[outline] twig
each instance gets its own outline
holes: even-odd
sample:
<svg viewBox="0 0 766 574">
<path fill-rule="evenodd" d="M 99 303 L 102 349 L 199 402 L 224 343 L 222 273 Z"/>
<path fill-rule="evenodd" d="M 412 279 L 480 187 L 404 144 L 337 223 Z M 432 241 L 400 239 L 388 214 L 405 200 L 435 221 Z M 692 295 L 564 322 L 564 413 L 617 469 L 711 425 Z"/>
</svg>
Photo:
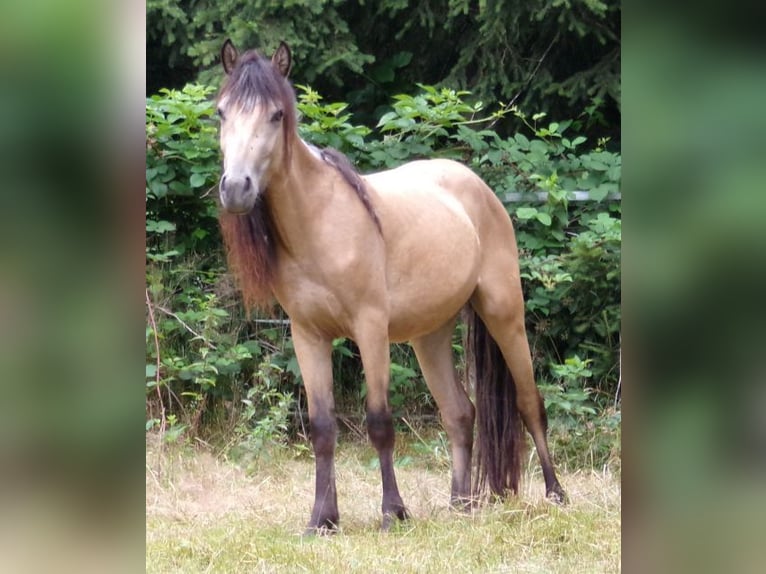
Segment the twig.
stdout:
<svg viewBox="0 0 766 574">
<path fill-rule="evenodd" d="M 420 435 L 413 427 L 407 419 L 408 418 L 402 417 L 402 419 L 401 419 L 405 424 L 413 433 L 420 442 L 422 444 L 425 446 L 429 446 L 428 445 L 425 441 Z"/>
<path fill-rule="evenodd" d="M 214 350 L 217 350 L 216 346 L 207 340 L 204 336 L 200 334 L 195 331 L 176 314 L 171 311 L 160 306 L 156 306 L 157 309 L 167 315 L 172 317 L 178 321 L 184 328 L 201 340 L 209 347 Z M 148 291 L 147 296 L 148 298 Z M 156 336 L 156 329 L 155 334 Z"/>
<path fill-rule="evenodd" d="M 560 31 L 558 31 L 540 58 L 538 59 L 537 64 L 532 72 L 521 89 L 512 100 L 509 105 L 512 106 L 531 82 L 534 77 L 553 46 L 558 40 L 560 36 Z"/>
<path fill-rule="evenodd" d="M 308 431 L 307 431 L 305 423 L 304 418 L 300 413 L 298 418 L 299 418 L 303 435 L 307 440 L 310 440 L 310 436 Z M 298 410 L 302 413 L 300 406 L 301 400 L 303 393 L 299 391 L 298 394 Z"/>
<path fill-rule="evenodd" d="M 499 120 L 503 116 L 514 107 L 515 103 L 529 85 L 553 46 L 558 40 L 560 36 L 560 31 L 558 31 L 544 52 L 538 60 L 534 69 L 518 92 L 507 105 L 503 106 L 502 113 L 498 113 L 494 120 L 488 125 L 487 129 L 491 129 Z"/>
<path fill-rule="evenodd" d="M 157 331 L 156 323 L 154 315 L 154 307 L 151 301 L 148 289 L 145 289 L 146 303 L 152 328 L 154 338 L 156 357 L 156 362 L 155 385 L 160 407 L 160 432 L 161 438 L 164 436 L 166 428 L 166 422 L 165 408 L 160 389 L 160 375 L 161 361 L 159 341 Z M 160 440 L 160 449 L 162 449 L 162 440 Z"/>
<path fill-rule="evenodd" d="M 256 324 L 285 325 L 290 325 L 290 319 L 254 319 L 248 322 Z"/>
<path fill-rule="evenodd" d="M 619 371 L 618 378 L 618 382 L 615 394 L 614 403 L 614 409 L 616 410 L 620 398 L 621 392 L 621 370 L 622 372 L 621 365 L 621 347 L 620 345 L 618 364 Z"/>
<path fill-rule="evenodd" d="M 350 431 L 356 435 L 363 441 L 366 437 L 365 433 L 361 426 L 362 425 L 357 425 L 352 422 L 350 417 L 343 414 L 336 414 L 336 418 L 346 426 Z"/>
</svg>

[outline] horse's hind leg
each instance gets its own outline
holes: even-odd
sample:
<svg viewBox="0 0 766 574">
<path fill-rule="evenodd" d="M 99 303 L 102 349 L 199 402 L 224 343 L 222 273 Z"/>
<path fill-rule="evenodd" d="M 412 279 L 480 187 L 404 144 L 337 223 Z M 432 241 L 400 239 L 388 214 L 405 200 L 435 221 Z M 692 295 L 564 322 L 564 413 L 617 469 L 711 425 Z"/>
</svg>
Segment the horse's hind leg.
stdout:
<svg viewBox="0 0 766 574">
<path fill-rule="evenodd" d="M 438 406 L 444 427 L 449 437 L 452 454 L 452 465 L 451 504 L 457 508 L 464 508 L 470 504 L 471 496 L 471 464 L 475 410 L 463 385 L 459 383 L 455 373 L 451 343 L 455 324 L 454 318 L 437 331 L 411 341 L 427 384 Z"/>
<path fill-rule="evenodd" d="M 546 497 L 561 504 L 566 501 L 566 495 L 557 478 L 549 452 L 546 435 L 547 431 L 547 418 L 543 400 L 534 380 L 533 367 L 524 322 L 524 304 L 519 281 L 506 274 L 497 273 L 494 277 L 490 275 L 485 277 L 472 298 L 471 304 L 482 319 L 493 338 L 497 343 L 510 370 L 516 387 L 517 406 L 526 427 L 532 437 L 541 463 L 546 489 Z"/>
</svg>

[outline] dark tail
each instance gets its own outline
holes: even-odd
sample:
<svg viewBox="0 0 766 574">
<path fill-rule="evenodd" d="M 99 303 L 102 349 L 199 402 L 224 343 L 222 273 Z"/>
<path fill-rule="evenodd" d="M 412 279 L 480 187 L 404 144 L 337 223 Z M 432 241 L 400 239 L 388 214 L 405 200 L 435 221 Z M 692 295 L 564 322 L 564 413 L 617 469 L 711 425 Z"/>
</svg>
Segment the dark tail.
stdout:
<svg viewBox="0 0 766 574">
<path fill-rule="evenodd" d="M 491 336 L 483 322 L 474 311 L 470 310 L 468 341 L 473 355 L 475 378 L 475 401 L 477 420 L 476 460 L 477 476 L 474 490 L 476 495 L 483 493 L 487 486 L 493 494 L 504 497 L 511 491 L 516 494 L 518 490 L 523 452 L 523 432 L 522 421 L 516 405 L 516 386 L 499 347 Z"/>
</svg>

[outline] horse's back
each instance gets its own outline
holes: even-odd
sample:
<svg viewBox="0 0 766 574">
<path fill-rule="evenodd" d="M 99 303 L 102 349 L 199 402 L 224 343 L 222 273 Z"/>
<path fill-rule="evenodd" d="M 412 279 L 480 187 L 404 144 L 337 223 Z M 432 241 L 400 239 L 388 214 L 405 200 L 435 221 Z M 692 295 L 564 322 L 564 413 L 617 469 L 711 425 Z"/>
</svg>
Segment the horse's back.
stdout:
<svg viewBox="0 0 766 574">
<path fill-rule="evenodd" d="M 369 174 L 364 176 L 383 197 L 394 194 L 427 190 L 431 193 L 445 192 L 452 194 L 458 189 L 466 186 L 478 188 L 482 186 L 486 187 L 481 179 L 471 170 L 463 164 L 449 159 L 426 159 L 412 161 L 395 168 Z"/>
<path fill-rule="evenodd" d="M 409 162 L 396 168 L 366 175 L 365 179 L 374 186 L 380 197 L 381 203 L 396 206 L 406 206 L 410 205 L 427 206 L 433 209 L 436 203 L 455 208 L 455 203 L 450 198 L 457 200 L 462 211 L 471 219 L 478 231 L 487 223 L 487 217 L 498 218 L 504 223 L 509 220 L 506 211 L 493 192 L 480 177 L 464 164 L 448 159 L 429 159 Z"/>
<path fill-rule="evenodd" d="M 393 233 L 418 224 L 434 227 L 435 232 L 448 234 L 457 233 L 462 223 L 470 223 L 474 233 L 481 243 L 497 240 L 503 243 L 516 243 L 512 224 L 505 208 L 487 184 L 467 166 L 449 159 L 415 160 L 393 169 L 366 175 L 365 179 L 373 186 L 378 197 L 378 203 Z"/>
</svg>

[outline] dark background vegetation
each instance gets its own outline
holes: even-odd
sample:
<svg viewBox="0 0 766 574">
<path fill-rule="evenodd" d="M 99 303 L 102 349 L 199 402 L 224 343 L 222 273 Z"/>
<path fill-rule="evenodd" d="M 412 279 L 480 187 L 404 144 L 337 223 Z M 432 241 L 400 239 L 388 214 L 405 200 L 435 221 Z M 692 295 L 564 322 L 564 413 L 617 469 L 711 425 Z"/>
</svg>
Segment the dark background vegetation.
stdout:
<svg viewBox="0 0 766 574">
<path fill-rule="evenodd" d="M 255 47 L 269 53 L 284 39 L 292 47 L 295 64 L 292 77 L 313 87 L 329 101 L 348 101 L 356 122 L 372 125 L 390 107 L 392 94 L 414 92 L 417 83 L 471 90 L 473 101 L 483 101 L 486 105 L 514 101 L 524 110 L 545 111 L 553 118 L 578 118 L 588 108 L 592 137 L 608 136 L 617 147 L 620 139 L 620 4 L 595 0 L 576 0 L 569 2 L 514 0 L 426 0 L 421 2 L 338 0 L 304 0 L 286 3 L 273 0 L 147 0 L 147 96 L 163 88 L 180 88 L 189 81 L 217 84 L 219 79 L 218 56 L 223 40 L 229 36 L 240 49 Z M 495 128 L 505 134 L 514 127 L 501 121 Z"/>
</svg>

